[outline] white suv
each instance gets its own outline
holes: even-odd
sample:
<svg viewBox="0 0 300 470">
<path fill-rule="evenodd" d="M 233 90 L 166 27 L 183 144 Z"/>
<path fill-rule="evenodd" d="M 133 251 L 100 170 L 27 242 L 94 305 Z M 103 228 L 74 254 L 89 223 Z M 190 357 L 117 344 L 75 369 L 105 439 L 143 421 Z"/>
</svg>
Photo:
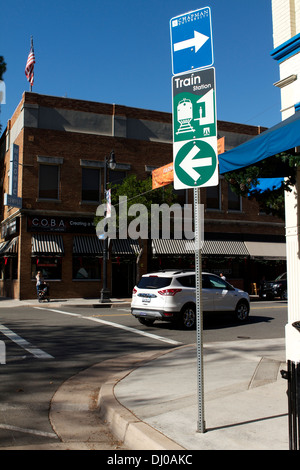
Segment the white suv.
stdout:
<svg viewBox="0 0 300 470">
<path fill-rule="evenodd" d="M 189 329 L 195 328 L 196 322 L 195 272 L 180 270 L 175 271 L 161 271 L 154 273 L 143 275 L 137 286 L 134 287 L 133 291 L 131 307 L 131 313 L 143 324 L 149 326 L 153 324 L 155 320 L 166 321 L 171 321 Z M 248 293 L 235 288 L 218 276 L 208 273 L 202 273 L 202 302 L 203 312 L 232 311 L 235 315 L 236 319 L 242 322 L 248 319 L 250 309 L 250 301 Z"/>
</svg>

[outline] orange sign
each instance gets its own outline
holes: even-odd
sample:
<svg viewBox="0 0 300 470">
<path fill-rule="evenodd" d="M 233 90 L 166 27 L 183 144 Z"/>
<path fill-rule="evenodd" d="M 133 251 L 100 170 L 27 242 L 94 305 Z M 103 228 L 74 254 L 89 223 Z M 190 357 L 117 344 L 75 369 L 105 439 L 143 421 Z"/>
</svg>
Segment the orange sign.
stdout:
<svg viewBox="0 0 300 470">
<path fill-rule="evenodd" d="M 221 137 L 223 138 L 219 138 L 217 142 L 218 154 L 219 155 L 225 152 L 225 137 Z"/>
<path fill-rule="evenodd" d="M 174 179 L 173 174 L 173 162 L 171 163 L 159 168 L 152 171 L 152 189 L 155 189 L 163 186 L 172 183 Z"/>
</svg>

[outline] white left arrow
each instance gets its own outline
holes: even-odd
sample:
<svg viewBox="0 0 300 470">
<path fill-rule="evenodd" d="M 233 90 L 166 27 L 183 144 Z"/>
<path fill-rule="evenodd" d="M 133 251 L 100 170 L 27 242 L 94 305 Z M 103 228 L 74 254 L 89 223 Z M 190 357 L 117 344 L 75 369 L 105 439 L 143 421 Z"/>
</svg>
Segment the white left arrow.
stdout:
<svg viewBox="0 0 300 470">
<path fill-rule="evenodd" d="M 205 157 L 200 159 L 194 160 L 195 156 L 200 152 L 200 149 L 195 145 L 189 152 L 179 165 L 195 182 L 199 179 L 199 173 L 193 168 L 196 168 L 208 166 L 212 166 L 212 158 L 210 157 Z"/>
<path fill-rule="evenodd" d="M 210 38 L 205 35 L 196 31 L 194 31 L 194 37 L 174 44 L 174 52 L 175 52 L 189 48 L 195 47 L 195 54 L 209 39 Z"/>
</svg>

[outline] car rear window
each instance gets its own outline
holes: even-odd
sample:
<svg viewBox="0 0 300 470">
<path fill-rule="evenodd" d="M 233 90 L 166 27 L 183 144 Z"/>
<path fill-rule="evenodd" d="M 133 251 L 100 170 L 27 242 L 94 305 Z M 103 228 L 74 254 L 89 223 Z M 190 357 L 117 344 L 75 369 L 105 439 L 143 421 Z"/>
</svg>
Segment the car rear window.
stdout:
<svg viewBox="0 0 300 470">
<path fill-rule="evenodd" d="M 189 276 L 184 276 L 177 278 L 177 280 L 182 286 L 187 287 L 195 288 L 195 275 L 187 275 Z"/>
<path fill-rule="evenodd" d="M 168 277 L 149 276 L 145 277 L 142 277 L 138 284 L 138 288 L 149 289 L 155 289 L 165 287 L 170 285 L 172 278 Z"/>
</svg>

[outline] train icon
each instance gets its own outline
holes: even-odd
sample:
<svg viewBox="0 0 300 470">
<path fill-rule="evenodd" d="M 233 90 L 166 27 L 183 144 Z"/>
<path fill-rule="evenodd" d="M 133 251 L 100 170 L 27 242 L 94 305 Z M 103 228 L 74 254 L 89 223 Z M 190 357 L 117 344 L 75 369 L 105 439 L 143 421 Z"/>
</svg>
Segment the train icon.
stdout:
<svg viewBox="0 0 300 470">
<path fill-rule="evenodd" d="M 195 132 L 195 129 L 192 127 L 191 122 L 193 119 L 193 106 L 191 100 L 185 98 L 179 102 L 177 108 L 177 121 L 178 121 L 180 125 L 176 133 L 177 135 L 182 133 Z"/>
</svg>

